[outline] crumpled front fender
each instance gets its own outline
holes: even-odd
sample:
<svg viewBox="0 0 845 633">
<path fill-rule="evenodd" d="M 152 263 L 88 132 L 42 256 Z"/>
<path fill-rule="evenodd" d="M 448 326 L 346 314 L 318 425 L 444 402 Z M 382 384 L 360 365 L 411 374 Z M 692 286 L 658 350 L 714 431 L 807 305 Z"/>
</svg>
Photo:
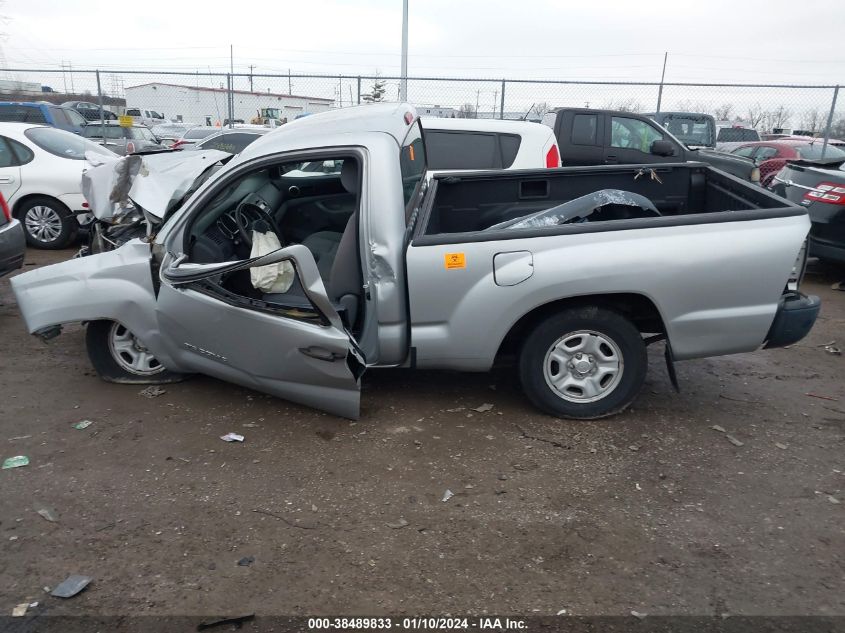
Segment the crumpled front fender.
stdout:
<svg viewBox="0 0 845 633">
<path fill-rule="evenodd" d="M 106 319 L 120 322 L 134 333 L 162 363 L 168 366 L 168 357 L 160 342 L 156 313 L 156 298 L 152 282 L 150 245 L 135 238 L 114 251 L 75 259 L 41 268 L 13 277 L 10 282 L 28 331 L 33 333 L 67 323 Z"/>
</svg>

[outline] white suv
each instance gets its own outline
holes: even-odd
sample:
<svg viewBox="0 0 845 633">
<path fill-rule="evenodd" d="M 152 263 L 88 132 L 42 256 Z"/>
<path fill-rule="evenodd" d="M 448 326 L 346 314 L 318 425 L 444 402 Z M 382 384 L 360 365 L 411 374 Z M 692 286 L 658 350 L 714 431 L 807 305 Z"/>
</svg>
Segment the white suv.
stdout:
<svg viewBox="0 0 845 633">
<path fill-rule="evenodd" d="M 483 170 L 555 168 L 560 166 L 560 154 L 553 130 L 546 126 L 531 122 L 506 120 L 420 117 L 425 141 L 428 168 L 430 172 L 458 170 Z"/>
</svg>

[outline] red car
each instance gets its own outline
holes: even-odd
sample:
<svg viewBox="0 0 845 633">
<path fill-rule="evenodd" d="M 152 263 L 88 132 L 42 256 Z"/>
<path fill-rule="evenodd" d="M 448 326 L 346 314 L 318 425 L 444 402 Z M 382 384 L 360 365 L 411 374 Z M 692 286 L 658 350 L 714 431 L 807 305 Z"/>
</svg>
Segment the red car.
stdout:
<svg viewBox="0 0 845 633">
<path fill-rule="evenodd" d="M 771 183 L 774 177 L 784 166 L 788 160 L 804 159 L 809 160 L 816 160 L 822 157 L 823 139 L 781 139 L 775 140 L 746 143 L 733 149 L 730 153 L 745 157 L 750 158 L 757 164 L 760 170 L 760 185 L 766 187 Z M 825 159 L 845 159 L 845 151 L 828 143 L 825 153 Z"/>
</svg>

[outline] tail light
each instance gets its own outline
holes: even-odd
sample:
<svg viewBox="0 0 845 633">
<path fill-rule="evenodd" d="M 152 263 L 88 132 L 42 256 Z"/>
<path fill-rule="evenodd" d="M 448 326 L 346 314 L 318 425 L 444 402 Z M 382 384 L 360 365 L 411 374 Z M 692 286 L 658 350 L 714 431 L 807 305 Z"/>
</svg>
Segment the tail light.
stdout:
<svg viewBox="0 0 845 633">
<path fill-rule="evenodd" d="M 814 201 L 845 206 L 845 186 L 836 183 L 826 182 L 820 182 L 814 189 L 807 192 L 804 196 L 804 200 Z"/>
<path fill-rule="evenodd" d="M 181 140 L 177 140 L 170 145 L 170 149 L 174 150 L 182 148 L 180 147 L 185 144 L 185 141 L 180 139 Z"/>
<path fill-rule="evenodd" d="M 6 222 L 11 222 L 12 218 L 11 212 L 7 203 L 4 196 L 0 193 L 0 208 L 2 208 L 2 213 L 5 218 Z"/>
<path fill-rule="evenodd" d="M 128 141 L 126 145 L 126 152 L 127 154 L 131 154 L 135 152 L 135 146 L 134 142 L 130 141 Z"/>
<path fill-rule="evenodd" d="M 555 168 L 560 167 L 560 157 L 557 145 L 553 144 L 546 154 L 545 161 L 547 168 Z"/>
</svg>

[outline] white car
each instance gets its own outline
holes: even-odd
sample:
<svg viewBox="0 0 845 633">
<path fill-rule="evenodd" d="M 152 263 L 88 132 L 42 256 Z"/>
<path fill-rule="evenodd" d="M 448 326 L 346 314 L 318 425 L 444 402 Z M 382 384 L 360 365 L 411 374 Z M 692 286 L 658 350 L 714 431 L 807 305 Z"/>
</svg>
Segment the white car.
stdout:
<svg viewBox="0 0 845 633">
<path fill-rule="evenodd" d="M 144 108 L 131 107 L 125 109 L 125 114 L 132 117 L 134 122 L 137 123 L 152 127 L 163 124 L 167 122 L 163 114 L 161 114 L 153 110 Z"/>
<path fill-rule="evenodd" d="M 73 133 L 47 126 L 8 122 L 0 124 L 0 190 L 11 208 L 13 216 L 21 221 L 28 244 L 37 248 L 56 249 L 66 247 L 73 241 L 79 229 L 80 220 L 89 215 L 88 205 L 81 191 L 81 175 L 91 165 L 84 159 L 86 151 L 113 157 L 117 155 L 94 142 Z"/>
<path fill-rule="evenodd" d="M 430 171 L 522 169 L 553 168 L 560 167 L 560 156 L 558 146 L 552 129 L 538 123 L 508 120 L 421 117 L 424 134 L 427 160 Z"/>
</svg>

